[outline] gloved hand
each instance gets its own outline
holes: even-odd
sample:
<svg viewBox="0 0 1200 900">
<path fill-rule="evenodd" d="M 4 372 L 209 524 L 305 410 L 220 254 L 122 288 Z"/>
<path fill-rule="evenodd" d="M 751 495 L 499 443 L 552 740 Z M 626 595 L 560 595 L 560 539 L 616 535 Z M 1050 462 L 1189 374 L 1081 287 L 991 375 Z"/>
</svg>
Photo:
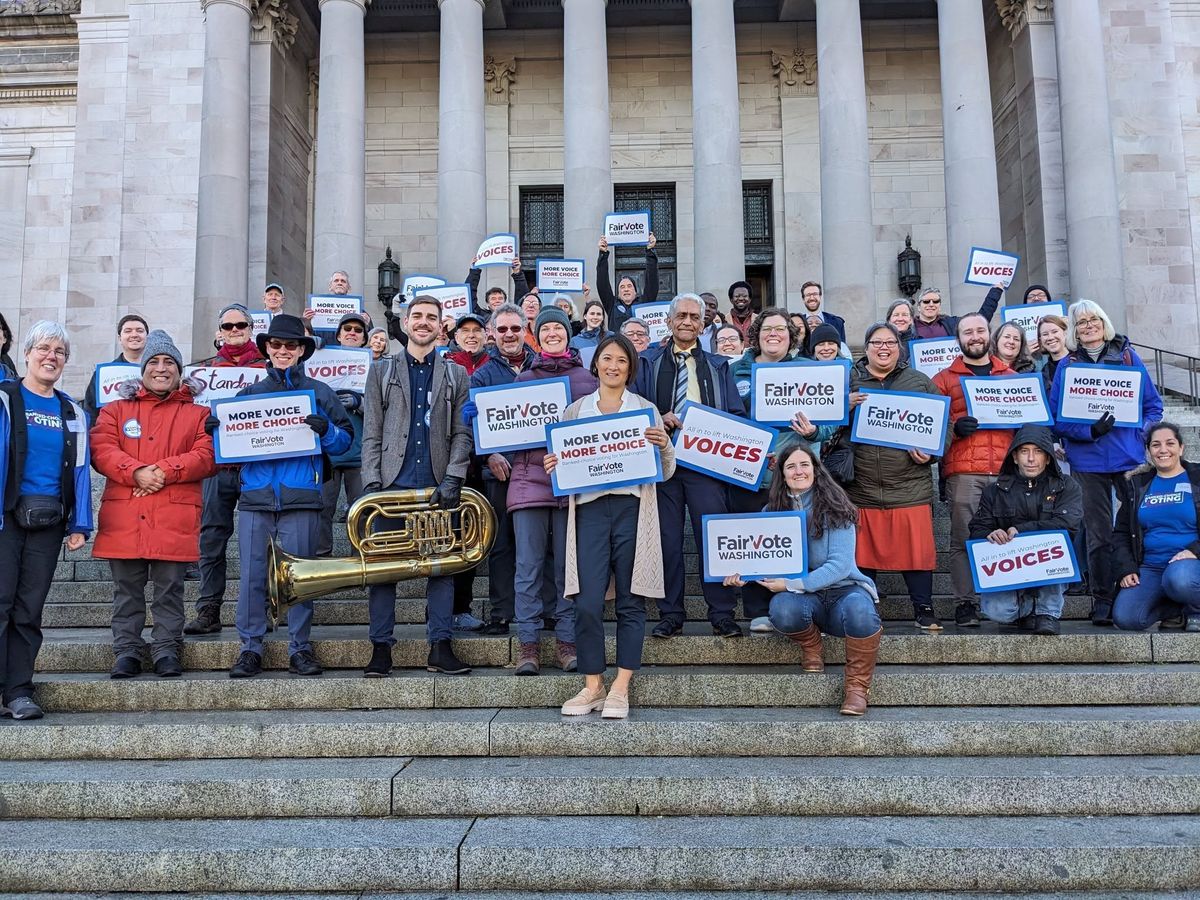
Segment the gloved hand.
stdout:
<svg viewBox="0 0 1200 900">
<path fill-rule="evenodd" d="M 447 475 L 435 491 L 430 501 L 441 509 L 452 509 L 459 505 L 464 478 Z"/>
<path fill-rule="evenodd" d="M 1093 440 L 1097 440 L 1101 437 L 1110 432 L 1115 426 L 1115 416 L 1110 412 L 1106 412 L 1102 417 L 1090 426 L 1091 433 Z"/>
<path fill-rule="evenodd" d="M 352 412 L 358 410 L 361 404 L 361 399 L 356 392 L 348 390 L 339 390 L 335 393 L 345 409 Z"/>
<path fill-rule="evenodd" d="M 364 493 L 374 493 L 382 491 L 382 485 L 378 482 L 372 482 L 364 485 Z"/>
<path fill-rule="evenodd" d="M 215 415 L 209 415 L 206 420 L 204 425 L 204 429 L 207 435 L 211 436 L 219 429 L 220 421 Z"/>
<path fill-rule="evenodd" d="M 954 424 L 953 429 L 955 436 L 959 438 L 968 438 L 978 430 L 979 426 L 978 420 L 974 417 L 968 416 L 963 416 L 956 420 Z"/>
<path fill-rule="evenodd" d="M 471 426 L 474 420 L 478 415 L 478 408 L 476 403 L 472 400 L 468 400 L 462 407 L 461 418 L 465 425 Z"/>
<path fill-rule="evenodd" d="M 328 432 L 330 425 L 329 420 L 324 416 L 317 414 L 306 416 L 305 422 L 318 436 L 322 437 Z"/>
</svg>

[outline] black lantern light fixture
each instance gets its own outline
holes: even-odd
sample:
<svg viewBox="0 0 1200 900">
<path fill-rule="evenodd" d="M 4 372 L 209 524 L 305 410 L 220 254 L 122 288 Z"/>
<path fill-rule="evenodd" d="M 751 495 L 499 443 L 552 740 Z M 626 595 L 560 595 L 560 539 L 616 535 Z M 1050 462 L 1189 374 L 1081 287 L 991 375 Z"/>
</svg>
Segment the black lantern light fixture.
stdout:
<svg viewBox="0 0 1200 900">
<path fill-rule="evenodd" d="M 378 298 L 385 308 L 390 310 L 394 298 L 399 291 L 400 281 L 400 266 L 392 259 L 392 251 L 389 245 L 386 249 L 384 258 L 377 267 L 378 275 Z"/>
<path fill-rule="evenodd" d="M 921 286 L 921 254 L 912 247 L 911 235 L 906 235 L 905 248 L 897 255 L 898 269 L 898 287 L 903 296 L 912 297 Z"/>
</svg>

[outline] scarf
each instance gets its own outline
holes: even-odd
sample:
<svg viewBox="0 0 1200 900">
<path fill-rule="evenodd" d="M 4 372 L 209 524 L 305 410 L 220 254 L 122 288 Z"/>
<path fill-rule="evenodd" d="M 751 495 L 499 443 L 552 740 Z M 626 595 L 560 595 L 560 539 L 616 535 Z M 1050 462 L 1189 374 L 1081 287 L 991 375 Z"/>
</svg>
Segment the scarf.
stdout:
<svg viewBox="0 0 1200 900">
<path fill-rule="evenodd" d="M 218 351 L 217 357 L 226 361 L 232 366 L 247 366 L 263 358 L 254 342 L 249 341 L 241 345 L 234 346 L 227 343 L 222 345 Z"/>
</svg>

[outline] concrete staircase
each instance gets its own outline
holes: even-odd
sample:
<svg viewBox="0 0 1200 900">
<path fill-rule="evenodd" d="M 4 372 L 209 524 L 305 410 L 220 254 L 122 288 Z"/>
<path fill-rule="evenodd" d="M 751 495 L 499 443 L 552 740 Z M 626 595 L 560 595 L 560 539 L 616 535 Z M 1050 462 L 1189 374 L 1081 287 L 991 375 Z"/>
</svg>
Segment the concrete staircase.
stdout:
<svg viewBox="0 0 1200 900">
<path fill-rule="evenodd" d="M 455 651 L 476 668 L 469 677 L 434 676 L 424 671 L 423 582 L 405 583 L 398 590 L 397 671 L 389 680 L 360 677 L 368 655 L 365 592 L 345 592 L 317 601 L 313 644 L 326 676 L 306 680 L 286 675 L 286 635 L 269 640 L 263 677 L 233 682 L 224 673 L 238 653 L 234 629 L 187 642 L 184 678 L 111 681 L 108 568 L 85 550 L 64 554 L 48 604 L 37 697 L 48 713 L 42 721 L 0 725 L 0 898 L 134 891 L 177 895 L 479 897 L 614 898 L 789 896 L 945 896 L 973 892 L 1136 897 L 1200 889 L 1200 636 L 1171 630 L 1135 635 L 1090 626 L 1087 597 L 1069 594 L 1062 636 L 1035 637 L 990 625 L 929 635 L 915 630 L 901 579 L 885 575 L 885 636 L 867 718 L 840 717 L 842 644 L 826 640 L 826 674 L 801 674 L 797 649 L 778 634 L 725 641 L 710 635 L 694 577 L 687 584 L 689 622 L 681 638 L 648 641 L 629 721 L 567 720 L 556 709 L 581 683 L 549 667 L 537 678 L 513 678 L 516 636 L 458 638 Z M 953 604 L 944 565 L 935 580 L 938 612 L 952 623 Z M 937 510 L 938 546 L 948 543 L 948 522 Z M 231 577 L 239 565 L 236 541 L 230 547 Z M 544 641 L 544 665 L 552 661 L 552 640 Z"/>
</svg>

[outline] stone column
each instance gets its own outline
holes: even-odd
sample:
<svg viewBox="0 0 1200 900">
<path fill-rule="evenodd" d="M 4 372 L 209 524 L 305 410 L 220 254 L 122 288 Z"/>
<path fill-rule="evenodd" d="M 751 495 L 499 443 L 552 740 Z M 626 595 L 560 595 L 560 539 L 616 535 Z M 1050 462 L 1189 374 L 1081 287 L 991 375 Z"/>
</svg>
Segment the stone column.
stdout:
<svg viewBox="0 0 1200 900">
<path fill-rule="evenodd" d="M 440 28 L 438 163 L 438 210 L 437 273 L 451 281 L 457 281 L 468 268 L 485 233 L 486 209 L 483 27 L 483 0 L 439 0 Z"/>
<path fill-rule="evenodd" d="M 992 109 L 982 4 L 957 0 L 941 0 L 938 5 L 939 57 L 941 78 L 948 261 L 950 301 L 954 312 L 960 314 L 977 309 L 988 289 L 963 283 L 959 273 L 965 272 L 971 246 L 1001 249 L 1002 238 Z"/>
<path fill-rule="evenodd" d="M 1127 329 L 1119 203 L 1104 54 L 1104 38 L 1098 0 L 1081 0 L 1054 4 L 1054 28 L 1058 67 L 1071 297 L 1093 299 L 1103 307 L 1119 332 Z"/>
<path fill-rule="evenodd" d="M 611 169 L 609 91 L 605 9 L 608 0 L 562 0 L 564 19 L 564 250 L 566 257 L 587 259 L 587 269 L 591 269 L 605 214 L 614 208 Z M 595 274 L 589 272 L 588 279 L 595 284 Z"/>
<path fill-rule="evenodd" d="M 195 281 L 193 308 L 193 359 L 211 354 L 211 327 L 220 308 L 232 302 L 245 302 L 248 253 L 250 8 L 249 0 L 202 0 L 205 17 L 205 47 L 198 191 Z"/>
<path fill-rule="evenodd" d="M 847 319 L 847 339 L 856 346 L 866 326 L 875 320 L 877 312 L 874 291 L 874 242 L 866 98 L 859 0 L 817 0 L 817 40 L 823 290 L 828 309 Z"/>
<path fill-rule="evenodd" d="M 745 278 L 745 264 L 738 79 L 733 8 L 732 0 L 691 0 L 694 206 L 694 282 L 690 289 L 712 292 L 723 299 L 731 283 Z"/>
<path fill-rule="evenodd" d="M 780 94 L 784 221 L 784 290 L 778 295 L 787 297 L 786 308 L 793 310 L 802 310 L 801 287 L 806 280 L 821 280 L 821 242 L 819 119 L 817 88 L 816 55 L 809 49 L 796 47 L 790 50 L 772 51 L 772 64 Z"/>
<path fill-rule="evenodd" d="M 365 73 L 363 20 L 369 0 L 320 0 L 320 70 L 314 198 L 313 289 L 324 290 L 333 271 L 346 270 L 354 293 L 362 293 L 365 237 Z"/>
</svg>

